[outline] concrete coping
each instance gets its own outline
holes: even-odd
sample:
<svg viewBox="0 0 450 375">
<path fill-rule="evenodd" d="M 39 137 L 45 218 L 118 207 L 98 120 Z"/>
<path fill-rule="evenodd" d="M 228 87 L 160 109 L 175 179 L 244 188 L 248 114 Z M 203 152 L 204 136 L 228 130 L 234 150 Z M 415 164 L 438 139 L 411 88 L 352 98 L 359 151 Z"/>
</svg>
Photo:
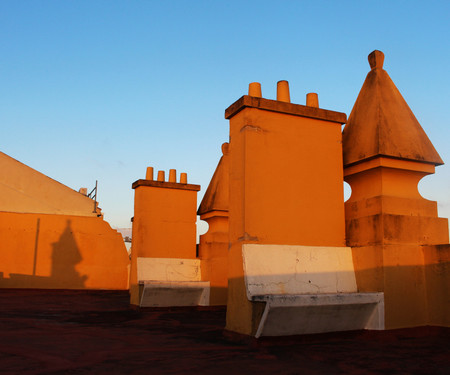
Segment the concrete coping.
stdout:
<svg viewBox="0 0 450 375">
<path fill-rule="evenodd" d="M 327 121 L 341 124 L 345 124 L 347 121 L 347 117 L 345 113 L 337 112 L 320 108 L 285 102 L 244 95 L 225 110 L 225 118 L 229 119 L 245 108 L 255 108 L 269 111 L 282 113 L 297 116 Z"/>
<path fill-rule="evenodd" d="M 159 181 L 139 179 L 132 184 L 132 188 L 135 189 L 139 187 L 144 186 L 162 188 L 179 189 L 184 190 L 199 191 L 201 187 L 199 186 L 201 185 L 189 184 L 177 183 L 173 182 Z"/>
<path fill-rule="evenodd" d="M 265 301 L 266 305 L 260 322 L 254 337 L 267 336 L 281 336 L 299 334 L 305 334 L 366 329 L 373 330 L 381 330 L 385 329 L 384 312 L 384 293 L 348 293 L 305 295 L 282 295 L 254 296 L 253 301 Z"/>
<path fill-rule="evenodd" d="M 255 337 L 266 336 L 277 336 L 363 329 L 384 329 L 384 293 L 358 293 L 353 266 L 351 247 L 343 247 L 253 244 L 242 244 L 244 278 L 248 301 L 266 303 Z"/>
<path fill-rule="evenodd" d="M 154 287 L 174 287 L 197 288 L 206 288 L 210 286 L 210 282 L 208 281 L 171 281 L 149 280 L 140 280 L 138 285 L 144 285 Z"/>
<path fill-rule="evenodd" d="M 248 299 L 255 295 L 287 295 L 329 293 L 350 293 L 357 292 L 357 287 L 353 265 L 351 248 L 345 247 L 309 246 L 290 245 L 244 244 L 242 250 L 244 274 Z"/>
<path fill-rule="evenodd" d="M 140 302 L 140 307 L 157 307 L 180 306 L 209 306 L 210 286 L 209 281 L 184 281 L 170 282 L 146 280 L 139 283 L 143 290 L 141 295 Z"/>
<path fill-rule="evenodd" d="M 198 259 L 164 258 L 157 258 L 137 257 L 137 277 L 139 282 L 147 280 L 154 281 L 158 280 L 165 282 L 196 282 L 201 281 L 201 261 Z"/>
</svg>

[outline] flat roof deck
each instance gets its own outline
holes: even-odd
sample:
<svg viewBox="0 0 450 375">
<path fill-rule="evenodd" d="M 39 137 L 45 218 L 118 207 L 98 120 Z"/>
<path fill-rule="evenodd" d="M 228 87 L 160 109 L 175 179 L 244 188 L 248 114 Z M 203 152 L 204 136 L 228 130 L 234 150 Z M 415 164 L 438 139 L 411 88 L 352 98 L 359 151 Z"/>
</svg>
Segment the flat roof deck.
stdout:
<svg viewBox="0 0 450 375">
<path fill-rule="evenodd" d="M 224 332 L 225 307 L 165 308 L 135 308 L 130 306 L 128 292 L 0 289 L 0 374 L 240 374 L 382 374 L 391 373 L 414 374 L 447 374 L 450 367 L 450 328 L 426 327 L 388 331 L 358 331 L 327 334 L 254 339 Z"/>
</svg>

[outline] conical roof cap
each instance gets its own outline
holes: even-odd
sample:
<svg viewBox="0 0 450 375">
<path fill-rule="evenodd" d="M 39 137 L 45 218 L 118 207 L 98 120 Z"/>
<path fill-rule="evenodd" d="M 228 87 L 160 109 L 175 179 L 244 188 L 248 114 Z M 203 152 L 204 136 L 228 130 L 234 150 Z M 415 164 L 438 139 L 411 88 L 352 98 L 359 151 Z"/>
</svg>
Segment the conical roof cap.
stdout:
<svg viewBox="0 0 450 375">
<path fill-rule="evenodd" d="M 229 211 L 229 163 L 228 150 L 229 144 L 225 142 L 222 146 L 223 155 L 218 164 L 211 180 L 200 205 L 197 212 L 198 215 L 202 215 L 214 211 Z"/>
<path fill-rule="evenodd" d="M 383 68 L 384 54 L 376 49 L 368 57 L 371 70 L 367 76 L 355 103 L 343 132 L 343 155 L 344 167 L 378 156 L 384 156 L 429 163 L 437 165 L 443 164 L 442 160 L 406 102 L 387 73 Z"/>
</svg>

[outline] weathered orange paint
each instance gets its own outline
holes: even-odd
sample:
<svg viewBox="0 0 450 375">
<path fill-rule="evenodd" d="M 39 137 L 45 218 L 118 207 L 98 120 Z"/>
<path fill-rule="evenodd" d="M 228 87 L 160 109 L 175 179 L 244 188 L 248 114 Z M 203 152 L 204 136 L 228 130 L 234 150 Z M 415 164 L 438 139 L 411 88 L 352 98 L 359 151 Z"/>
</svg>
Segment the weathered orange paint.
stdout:
<svg viewBox="0 0 450 375">
<path fill-rule="evenodd" d="M 229 229 L 228 219 L 229 203 L 229 144 L 225 142 L 222 146 L 223 155 L 220 160 L 198 210 L 197 214 L 208 223 L 209 227 L 208 231 L 200 237 L 199 250 L 199 257 L 202 263 L 202 281 L 210 281 L 210 305 L 225 305 L 227 301 L 228 271 L 228 251 Z"/>
<path fill-rule="evenodd" d="M 449 270 L 450 260 L 450 244 L 442 244 L 444 245 L 424 246 L 422 248 L 424 252 L 425 276 L 427 288 L 428 322 L 429 325 L 440 325 L 450 327 L 450 274 Z"/>
<path fill-rule="evenodd" d="M 210 281 L 210 305 L 227 305 L 228 273 L 228 213 L 214 211 L 209 214 L 212 216 L 202 215 L 201 219 L 206 221 L 209 226 L 209 231 L 200 237 L 199 250 L 199 258 L 201 259 L 202 281 Z"/>
<path fill-rule="evenodd" d="M 283 112 L 283 104 L 299 109 L 316 109 L 293 104 L 282 103 L 277 110 L 267 110 L 258 106 L 243 106 L 242 110 L 230 117 L 230 195 L 230 205 L 236 201 L 237 223 L 230 228 L 231 239 L 254 240 L 263 243 L 343 246 L 345 242 L 343 195 L 343 179 L 341 145 L 341 123 L 313 117 L 314 113 L 307 115 Z M 260 98 L 261 102 L 270 100 Z"/>
<path fill-rule="evenodd" d="M 5 212 L 28 213 L 69 215 L 97 217 L 101 215 L 101 211 L 98 207 L 96 202 L 85 195 L 72 189 L 1 152 L 0 153 L 0 211 Z M 79 189 L 84 192 L 87 189 Z"/>
<path fill-rule="evenodd" d="M 345 168 L 345 180 L 352 186 L 352 195 L 346 203 L 347 235 L 347 245 L 352 246 L 380 243 L 400 243 L 439 244 L 448 242 L 448 226 L 447 219 L 437 217 L 437 203 L 423 198 L 418 191 L 418 184 L 423 177 L 434 172 L 434 165 L 413 161 L 392 159 L 384 157 L 380 157 Z"/>
<path fill-rule="evenodd" d="M 15 288 L 85 289 L 109 289 L 124 290 L 128 289 L 128 280 L 129 258 L 121 235 L 110 227 L 102 218 L 67 215 L 14 213 L 0 212 L 0 242 L 2 246 L 0 253 L 0 287 Z"/>
<path fill-rule="evenodd" d="M 132 186 L 135 191 L 134 216 L 133 223 L 132 238 L 130 282 L 131 303 L 138 304 L 139 290 L 137 276 L 137 257 L 162 258 L 175 258 L 192 259 L 196 258 L 196 214 L 197 196 L 200 186 L 184 183 L 168 182 L 164 181 L 164 171 L 158 171 L 158 181 L 148 180 L 137 180 Z M 172 179 L 175 179 L 174 172 L 172 172 Z"/>
<path fill-rule="evenodd" d="M 245 292 L 242 263 L 242 243 L 303 245 L 345 246 L 345 231 L 343 189 L 343 173 L 341 137 L 341 126 L 346 120 L 345 114 L 312 107 L 248 96 L 244 96 L 226 110 L 225 115 L 230 121 L 230 180 L 229 233 L 230 249 L 228 261 L 229 277 L 227 316 L 227 329 L 245 334 L 253 334 L 260 317 L 262 304 L 250 303 Z M 287 88 L 281 83 L 282 92 L 281 99 L 288 100 Z"/>
<path fill-rule="evenodd" d="M 380 51 L 373 51 L 369 56 L 371 69 L 366 78 L 349 117 L 348 123 L 343 132 L 343 142 L 345 146 L 343 151 L 344 165 L 348 166 L 378 156 L 383 156 L 422 162 L 426 161 L 435 165 L 443 164 L 442 160 L 406 102 L 388 74 L 383 68 L 384 54 Z"/>
<path fill-rule="evenodd" d="M 363 292 L 385 292 L 385 323 L 387 329 L 417 326 L 430 324 L 449 325 L 449 246 L 448 220 L 438 217 L 437 203 L 421 197 L 416 186 L 424 176 L 434 173 L 436 165 L 443 164 L 441 159 L 398 90 L 382 67 L 384 57 L 380 51 L 374 51 L 369 57 L 372 69 L 368 74 L 343 133 L 344 174 L 353 191 L 350 199 L 345 203 L 347 244 L 352 247 L 354 265 L 358 289 Z"/>
</svg>

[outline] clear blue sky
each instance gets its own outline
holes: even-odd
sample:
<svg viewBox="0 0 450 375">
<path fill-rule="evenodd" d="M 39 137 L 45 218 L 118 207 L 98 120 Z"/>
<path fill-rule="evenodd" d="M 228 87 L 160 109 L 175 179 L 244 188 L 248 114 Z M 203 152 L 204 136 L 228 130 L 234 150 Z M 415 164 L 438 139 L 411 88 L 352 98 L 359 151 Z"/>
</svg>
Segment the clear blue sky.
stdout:
<svg viewBox="0 0 450 375">
<path fill-rule="evenodd" d="M 186 1 L 49 1 L 1 0 L 0 5 L 0 151 L 77 190 L 81 187 L 91 188 L 99 180 L 99 200 L 107 221 L 114 227 L 129 227 L 133 211 L 132 182 L 144 177 L 147 165 L 167 172 L 171 167 L 188 174 L 189 183 L 201 184 L 200 201 L 221 155 L 220 145 L 228 139 L 228 124 L 224 117 L 224 110 L 247 91 L 249 81 L 261 81 L 264 98 L 275 99 L 276 81 L 283 79 L 290 81 L 292 103 L 304 104 L 306 92 L 318 92 L 320 107 L 349 114 L 368 71 L 367 55 L 376 48 L 385 52 L 385 67 L 444 160 L 450 165 L 450 85 L 449 72 L 450 50 L 450 1 Z M 436 175 L 424 179 L 419 189 L 426 198 L 439 201 L 440 216 L 450 217 L 450 166 L 438 167 Z"/>
</svg>

